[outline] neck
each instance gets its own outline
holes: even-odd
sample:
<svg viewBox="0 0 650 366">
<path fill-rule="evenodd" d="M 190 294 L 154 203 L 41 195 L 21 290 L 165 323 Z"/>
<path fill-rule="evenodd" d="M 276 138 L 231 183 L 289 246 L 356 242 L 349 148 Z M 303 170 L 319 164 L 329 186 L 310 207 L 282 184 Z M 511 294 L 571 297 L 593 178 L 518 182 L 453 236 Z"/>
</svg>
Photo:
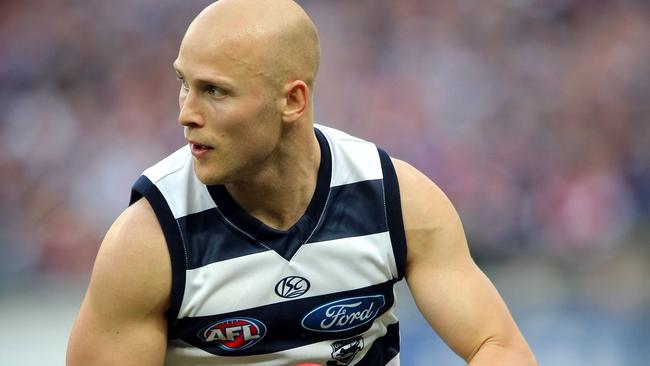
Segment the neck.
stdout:
<svg viewBox="0 0 650 366">
<path fill-rule="evenodd" d="M 304 214 L 314 194 L 316 186 L 321 157 L 320 148 L 312 127 L 298 128 L 288 131 L 282 139 L 283 142 L 269 159 L 268 163 L 257 172 L 253 178 L 242 182 L 235 182 L 226 184 L 226 188 L 232 197 L 242 209 L 268 226 L 280 230 L 286 230 L 293 226 Z"/>
</svg>

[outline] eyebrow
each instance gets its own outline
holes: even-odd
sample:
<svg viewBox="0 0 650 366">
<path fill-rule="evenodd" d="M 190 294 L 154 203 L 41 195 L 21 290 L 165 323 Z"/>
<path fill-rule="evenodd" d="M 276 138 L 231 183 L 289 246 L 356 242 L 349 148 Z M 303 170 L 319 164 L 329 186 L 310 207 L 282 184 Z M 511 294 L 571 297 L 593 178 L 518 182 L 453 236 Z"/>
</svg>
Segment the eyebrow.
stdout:
<svg viewBox="0 0 650 366">
<path fill-rule="evenodd" d="M 202 77 L 194 79 L 200 84 L 209 85 L 214 85 L 227 88 L 234 89 L 234 84 L 226 78 L 222 77 Z M 177 61 L 173 61 L 172 65 L 177 74 L 181 75 L 182 77 L 183 73 L 180 68 Z"/>
</svg>

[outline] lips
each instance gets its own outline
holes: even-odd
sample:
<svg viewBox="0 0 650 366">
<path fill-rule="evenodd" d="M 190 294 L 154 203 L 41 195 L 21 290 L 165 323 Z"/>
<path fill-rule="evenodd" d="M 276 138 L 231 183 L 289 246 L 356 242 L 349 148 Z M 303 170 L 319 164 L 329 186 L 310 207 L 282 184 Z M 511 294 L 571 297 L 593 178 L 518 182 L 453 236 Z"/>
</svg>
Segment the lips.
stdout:
<svg viewBox="0 0 650 366">
<path fill-rule="evenodd" d="M 195 150 L 211 150 L 212 148 L 208 146 L 199 144 L 192 144 L 192 149 Z"/>
<path fill-rule="evenodd" d="M 205 145 L 192 141 L 188 141 L 190 145 L 192 155 L 197 158 L 201 158 L 208 154 L 213 149 L 211 146 Z"/>
</svg>

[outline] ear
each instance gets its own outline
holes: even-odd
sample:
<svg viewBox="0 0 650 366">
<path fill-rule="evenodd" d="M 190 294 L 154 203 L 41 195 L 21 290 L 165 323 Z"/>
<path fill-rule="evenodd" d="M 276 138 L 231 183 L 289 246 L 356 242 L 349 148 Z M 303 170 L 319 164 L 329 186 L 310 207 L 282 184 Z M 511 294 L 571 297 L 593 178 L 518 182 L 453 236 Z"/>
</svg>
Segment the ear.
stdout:
<svg viewBox="0 0 650 366">
<path fill-rule="evenodd" d="M 310 91 L 308 86 L 303 80 L 295 80 L 286 84 L 283 89 L 284 100 L 282 113 L 283 121 L 288 122 L 294 122 L 303 116 L 310 102 Z"/>
</svg>

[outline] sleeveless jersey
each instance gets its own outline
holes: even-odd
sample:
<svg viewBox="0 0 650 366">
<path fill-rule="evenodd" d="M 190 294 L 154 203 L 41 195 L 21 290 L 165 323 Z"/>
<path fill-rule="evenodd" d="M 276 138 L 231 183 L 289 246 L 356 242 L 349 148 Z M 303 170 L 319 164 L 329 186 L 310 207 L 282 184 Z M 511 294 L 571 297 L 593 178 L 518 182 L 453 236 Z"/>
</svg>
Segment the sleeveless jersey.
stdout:
<svg viewBox="0 0 650 366">
<path fill-rule="evenodd" d="M 243 211 L 221 185 L 207 186 L 200 182 L 193 171 L 191 150 L 185 146 L 145 171 L 133 186 L 131 204 L 143 196 L 150 202 L 161 225 L 171 257 L 172 275 L 171 307 L 168 311 L 168 342 L 166 366 L 215 365 L 283 366 L 307 362 L 331 366 L 360 365 L 399 365 L 399 332 L 395 309 L 394 285 L 405 276 L 406 248 L 396 173 L 388 155 L 373 144 L 328 127 L 316 125 L 315 130 L 321 150 L 321 160 L 315 192 L 303 217 L 287 231 L 274 230 Z"/>
</svg>

